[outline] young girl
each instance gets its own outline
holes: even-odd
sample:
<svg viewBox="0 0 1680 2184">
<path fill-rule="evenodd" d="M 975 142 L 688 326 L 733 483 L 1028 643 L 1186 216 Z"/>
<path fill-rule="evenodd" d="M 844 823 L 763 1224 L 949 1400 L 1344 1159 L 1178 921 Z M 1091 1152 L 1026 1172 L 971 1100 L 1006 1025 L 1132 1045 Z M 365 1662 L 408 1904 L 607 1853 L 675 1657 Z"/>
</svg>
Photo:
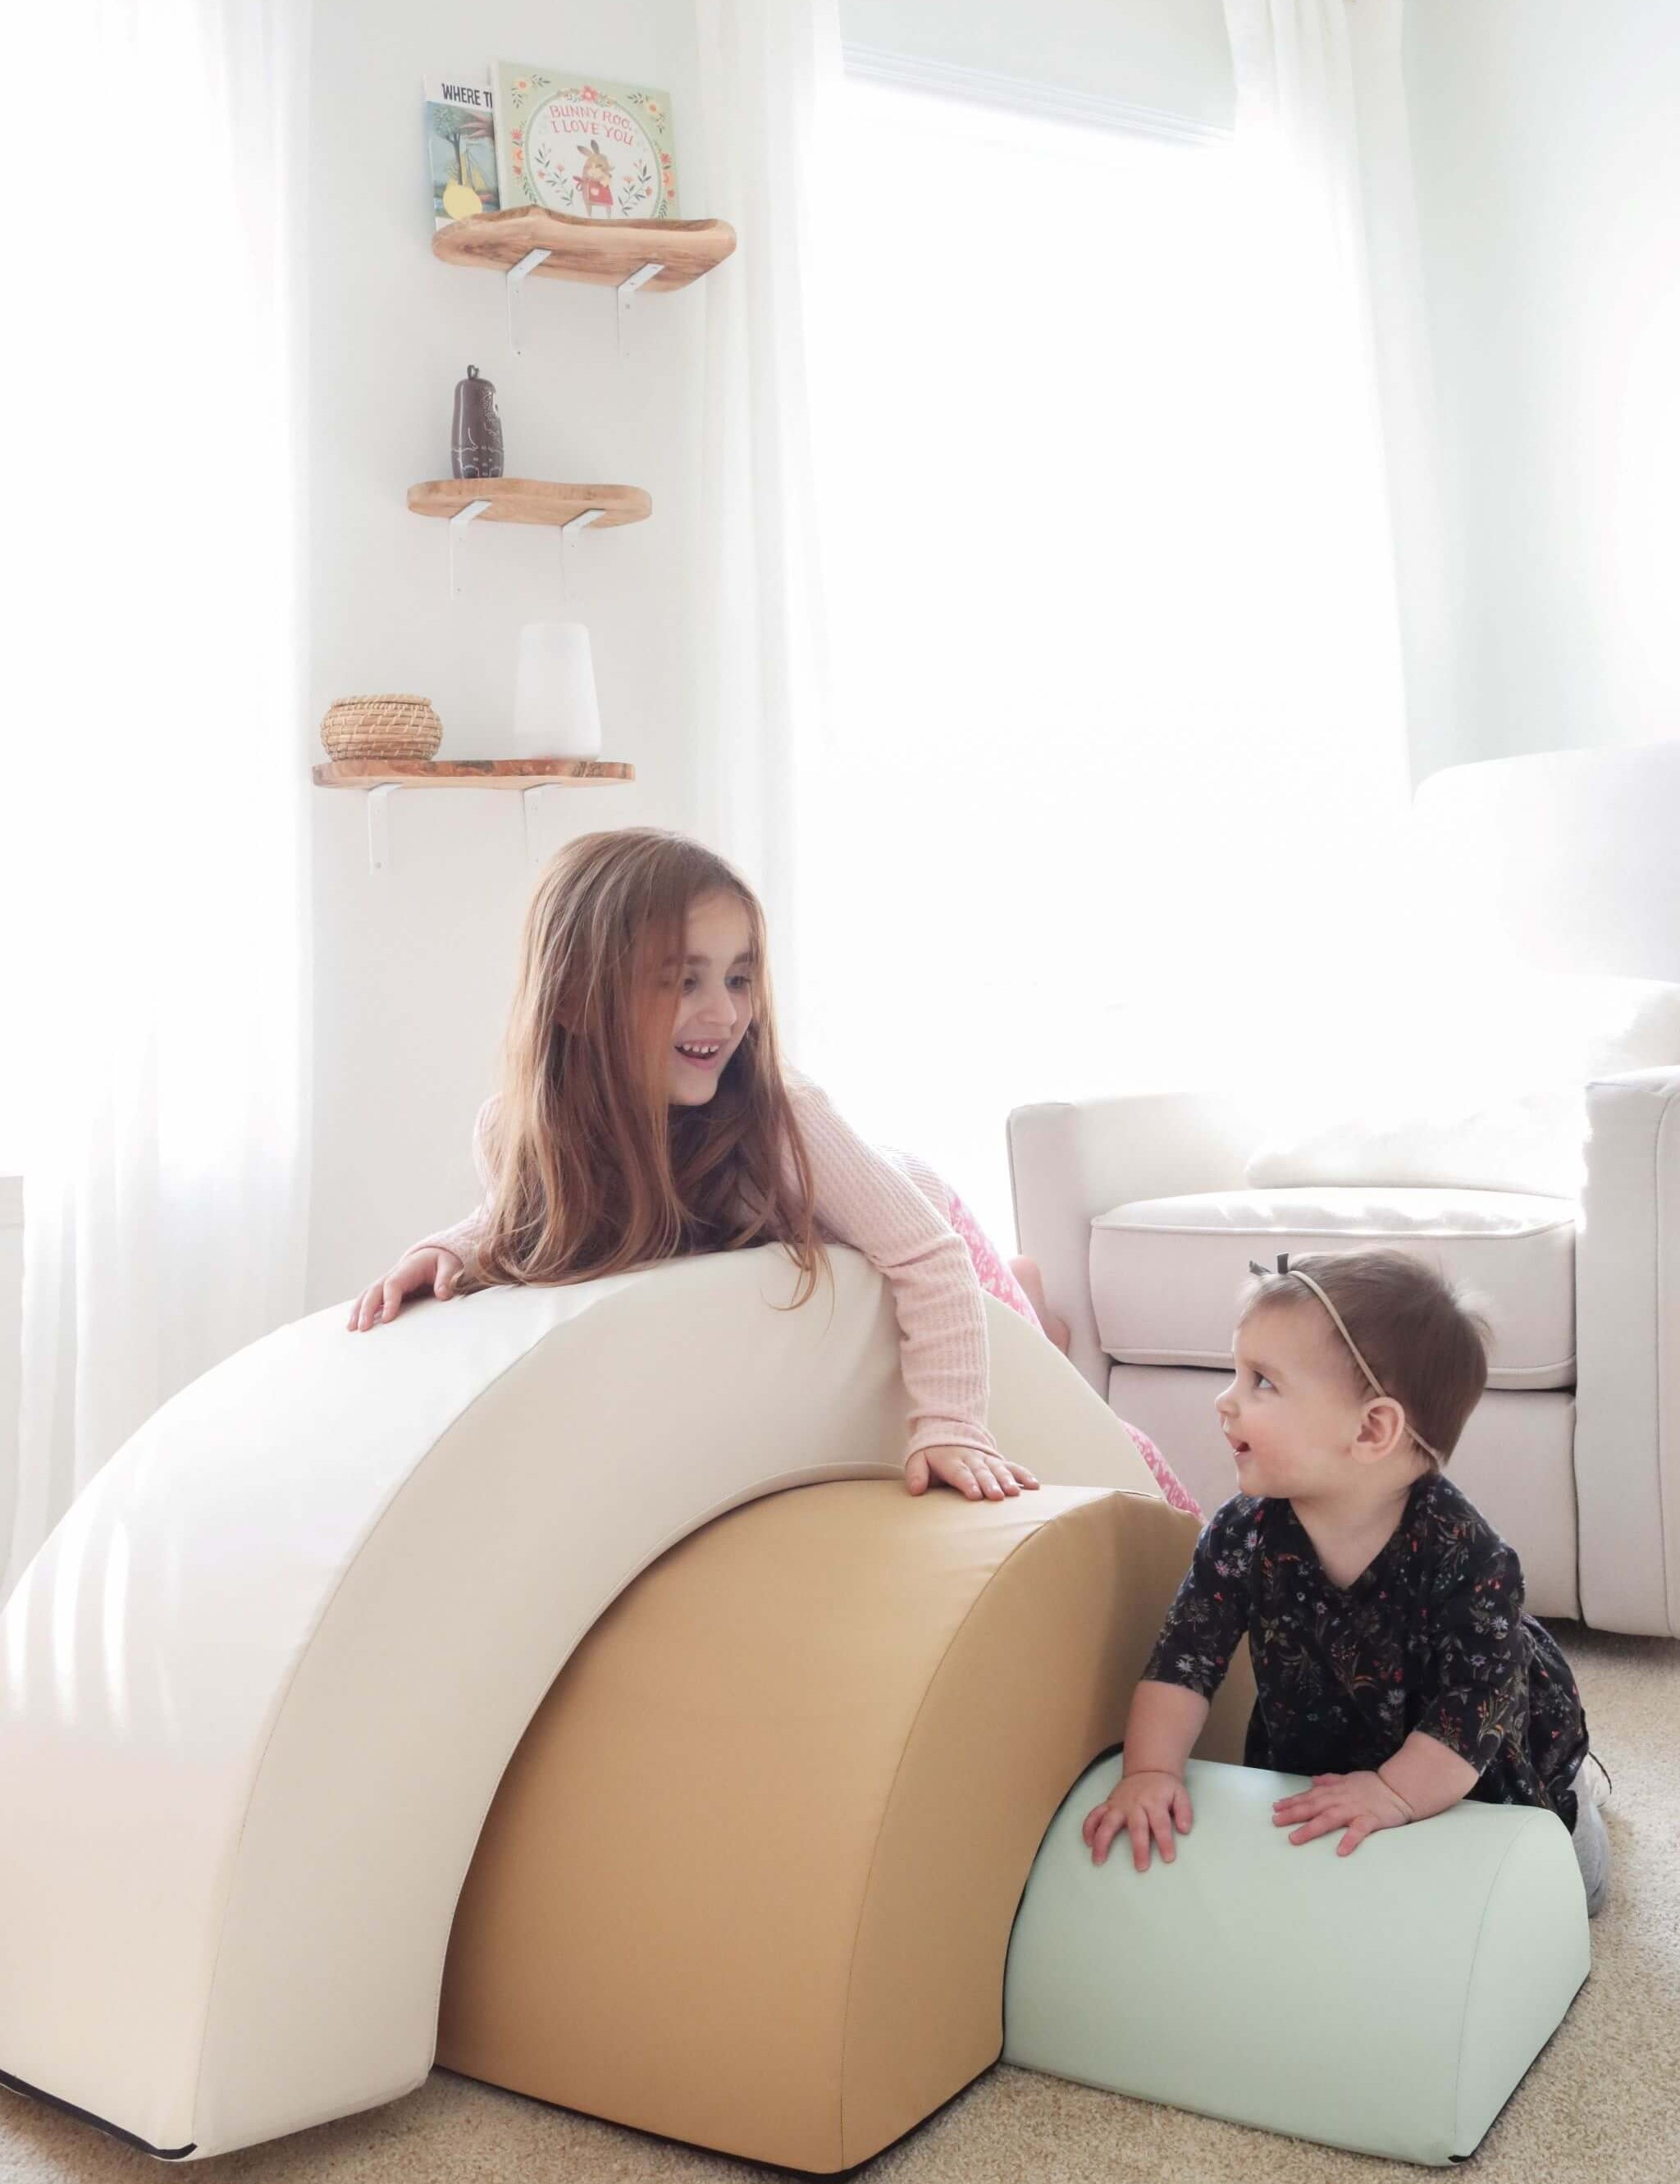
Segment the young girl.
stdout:
<svg viewBox="0 0 1680 2184">
<path fill-rule="evenodd" d="M 1570 1827 L 1593 1915 L 1605 1899 L 1609 1853 L 1603 1819 L 1580 1773 L 1588 1747 L 1577 1687 L 1555 1639 L 1525 1612 L 1519 1559 L 1443 1472 L 1487 1379 L 1486 1332 L 1438 1274 L 1399 1251 L 1310 1256 L 1259 1279 L 1236 1330 L 1234 1378 L 1215 1405 L 1243 1489 L 1207 1524 L 1135 1695 L 1126 1728 L 1121 1781 L 1084 1819 L 1084 1837 L 1097 1864 L 1124 1828 L 1138 1871 L 1148 1869 L 1153 1841 L 1166 1862 L 1193 1819 L 1183 1769 L 1240 1637 L 1248 1636 L 1257 1688 L 1244 1763 L 1312 1776 L 1312 1788 L 1277 1802 L 1273 1819 L 1296 1845 L 1341 1829 L 1338 1854 L 1350 1854 L 1370 1833 L 1438 1814 L 1464 1799 L 1549 1806 Z"/>
<path fill-rule="evenodd" d="M 891 1282 L 902 1338 L 902 1373 L 912 1411 L 904 1477 L 913 1495 L 941 1480 L 973 1499 L 1002 1500 L 1037 1485 L 1031 1472 L 1000 1455 L 986 1427 L 988 1366 L 982 1285 L 1037 1325 L 1032 1304 L 956 1196 L 919 1162 L 890 1161 L 855 1136 L 816 1087 L 782 1067 L 770 1004 L 762 910 L 732 868 L 697 843 L 654 830 L 631 829 L 587 836 L 563 849 L 543 873 L 527 915 L 500 1095 L 480 1112 L 475 1150 L 487 1197 L 469 1220 L 419 1242 L 353 1306 L 348 1325 L 359 1332 L 396 1317 L 406 1295 L 428 1290 L 441 1300 L 491 1284 L 580 1282 L 688 1253 L 782 1243 L 800 1269 L 799 1303 L 812 1295 L 825 1243 L 853 1245 Z M 1194 1507 L 1150 1442 L 1134 1435 L 1171 1500 Z"/>
</svg>

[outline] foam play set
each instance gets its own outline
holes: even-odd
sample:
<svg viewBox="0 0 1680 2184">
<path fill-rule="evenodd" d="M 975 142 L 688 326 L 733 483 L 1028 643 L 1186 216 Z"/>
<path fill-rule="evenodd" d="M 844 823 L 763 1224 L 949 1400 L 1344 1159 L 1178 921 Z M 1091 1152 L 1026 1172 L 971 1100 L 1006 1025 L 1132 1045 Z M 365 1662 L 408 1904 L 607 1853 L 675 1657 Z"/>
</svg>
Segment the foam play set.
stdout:
<svg viewBox="0 0 1680 2184">
<path fill-rule="evenodd" d="M 771 1250 L 683 1261 L 577 1287 L 493 1290 L 352 1336 L 338 1306 L 275 1333 L 167 1402 L 74 1503 L 0 1615 L 0 2079 L 168 2159 L 203 2159 L 395 2100 L 441 2064 L 500 2086 L 698 2145 L 822 2174 L 854 2166 L 904 2134 L 998 2059 L 1335 2144 L 1437 2163 L 1471 2151 L 1587 1975 L 1585 1903 L 1566 1832 L 1551 1815 L 1468 1806 L 1336 1859 L 1329 1840 L 1295 1851 L 1265 1817 L 1281 1780 L 1235 1767 L 1253 1685 L 1237 1664 L 1198 1747 L 1195 1828 L 1171 1869 L 1091 1868 L 1078 1819 L 1112 1781 L 1128 1699 L 1197 1532 L 1163 1502 L 1126 1427 L 1026 1322 L 988 1301 L 993 1435 L 1046 1484 L 1002 1505 L 904 1495 L 898 1331 L 886 1285 L 852 1252 L 832 1253 L 832 1284 L 796 1310 L 788 1262 Z"/>
</svg>

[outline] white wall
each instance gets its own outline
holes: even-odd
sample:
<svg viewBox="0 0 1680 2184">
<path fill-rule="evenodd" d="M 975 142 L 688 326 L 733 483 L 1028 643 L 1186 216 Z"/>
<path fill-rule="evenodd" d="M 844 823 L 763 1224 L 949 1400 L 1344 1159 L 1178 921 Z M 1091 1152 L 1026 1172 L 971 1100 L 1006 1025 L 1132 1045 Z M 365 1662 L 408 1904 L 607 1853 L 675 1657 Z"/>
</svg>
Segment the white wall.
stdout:
<svg viewBox="0 0 1680 2184">
<path fill-rule="evenodd" d="M 574 614 L 591 629 L 608 753 L 637 765 L 636 788 L 546 791 L 539 815 L 542 851 L 594 824 L 693 824 L 693 534 L 697 521 L 704 286 L 640 301 L 620 359 L 610 290 L 536 278 L 526 284 L 522 356 L 509 357 L 501 278 L 444 266 L 431 255 L 420 103 L 423 75 L 510 58 L 569 64 L 668 89 L 674 103 L 681 211 L 705 215 L 692 0 L 604 0 L 581 16 L 521 0 L 465 11 L 438 0 L 358 0 L 316 14 L 310 287 L 311 760 L 321 758 L 314 726 L 334 697 L 377 690 L 424 692 L 441 713 L 446 757 L 507 755 L 514 632 L 524 620 Z M 337 1299 L 383 1270 L 401 1245 L 470 1206 L 470 1124 L 492 1078 L 527 878 L 520 798 L 485 791 L 420 791 L 390 800 L 391 870 L 370 876 L 360 794 L 314 791 L 314 1159 L 309 1282 L 311 1306 Z M 652 520 L 573 542 L 569 604 L 561 601 L 555 530 L 479 524 L 461 541 L 462 597 L 447 596 L 447 526 L 406 512 L 409 484 L 448 475 L 452 389 L 471 362 L 498 386 L 509 475 L 639 484 L 653 495 Z"/>
<path fill-rule="evenodd" d="M 557 281 L 526 284 L 523 356 L 509 357 L 502 281 L 441 265 L 429 254 L 418 104 L 422 75 L 505 58 L 568 62 L 672 92 L 684 214 L 728 214 L 704 202 L 692 0 L 604 0 L 573 27 L 536 0 L 501 0 L 467 14 L 437 0 L 358 0 L 317 14 L 312 192 L 311 725 L 335 696 L 385 689 L 429 694 L 444 722 L 446 756 L 504 754 L 514 632 L 524 619 L 575 612 L 591 627 L 609 753 L 637 764 L 636 788 L 548 792 L 542 811 L 542 850 L 592 824 L 697 824 L 694 589 L 705 285 L 637 306 L 630 354 L 619 358 L 610 292 Z M 384 1269 L 399 1246 L 471 1204 L 469 1126 L 494 1073 L 520 912 L 528 888 L 519 799 L 490 792 L 419 792 L 390 802 L 391 869 L 370 875 L 360 795 L 314 792 L 314 1155 L 309 1303 L 334 1301 Z M 1231 87 L 1219 0 L 1052 0 L 1025 18 L 999 0 L 843 0 L 847 38 L 1227 121 Z M 451 393 L 470 362 L 497 383 L 510 474 L 631 482 L 652 492 L 652 521 L 575 542 L 570 607 L 559 604 L 556 533 L 480 525 L 462 543 L 463 597 L 446 596 L 446 527 L 405 511 L 409 483 L 448 474 Z"/>
<path fill-rule="evenodd" d="M 1449 738 L 1418 724 L 1420 772 L 1459 759 L 1649 739 L 1680 732 L 1680 550 L 1675 514 L 1680 495 L 1680 21 L 1673 1 L 1410 0 L 1404 47 L 1441 449 L 1449 593 L 1456 604 Z"/>
</svg>

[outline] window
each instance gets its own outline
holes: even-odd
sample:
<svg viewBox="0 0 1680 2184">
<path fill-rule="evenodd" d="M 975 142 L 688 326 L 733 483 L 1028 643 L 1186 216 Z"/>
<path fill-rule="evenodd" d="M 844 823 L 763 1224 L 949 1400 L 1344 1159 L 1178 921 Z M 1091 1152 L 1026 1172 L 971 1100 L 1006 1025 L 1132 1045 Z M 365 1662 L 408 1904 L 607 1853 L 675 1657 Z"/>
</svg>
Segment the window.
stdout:
<svg viewBox="0 0 1680 2184">
<path fill-rule="evenodd" d="M 1020 1103 L 1225 1074 L 1244 1067 L 1243 1024 L 1280 975 L 1264 946 L 1280 897 L 1333 878 L 1349 846 L 1338 827 L 1388 795 L 1392 753 L 1336 703 L 1336 660 L 1360 640 L 1357 617 L 1335 588 L 1334 479 L 1315 470 L 1310 426 L 1291 405 L 1288 339 L 1275 340 L 1230 144 L 1125 135 L 853 80 L 815 401 L 837 703 L 830 745 L 809 757 L 800 967 L 814 1035 L 801 1058 L 866 1134 L 907 1143 L 939 1166 L 1002 1241 L 1012 1235 L 1003 1120 Z"/>
</svg>

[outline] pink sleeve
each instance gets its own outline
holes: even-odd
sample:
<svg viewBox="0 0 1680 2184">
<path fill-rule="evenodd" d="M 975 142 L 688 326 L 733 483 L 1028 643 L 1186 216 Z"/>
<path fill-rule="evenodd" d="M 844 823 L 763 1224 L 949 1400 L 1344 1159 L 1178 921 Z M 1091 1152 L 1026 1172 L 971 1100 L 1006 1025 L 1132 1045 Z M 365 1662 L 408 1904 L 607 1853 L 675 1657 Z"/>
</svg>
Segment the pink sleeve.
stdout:
<svg viewBox="0 0 1680 2184">
<path fill-rule="evenodd" d="M 448 1228 L 427 1235 L 409 1247 L 409 1252 L 433 1247 L 448 1250 L 466 1263 L 489 1218 L 493 1179 L 488 1154 L 488 1131 L 498 1105 L 498 1095 L 492 1095 L 481 1107 L 476 1121 L 473 1137 L 473 1154 L 476 1170 L 485 1195 L 473 1213 Z"/>
<path fill-rule="evenodd" d="M 909 1455 L 933 1446 L 958 1446 L 997 1454 L 987 1426 L 989 1357 L 982 1293 L 966 1248 L 945 1219 L 904 1174 L 853 1132 L 818 1088 L 795 1078 L 788 1086 L 810 1162 L 818 1221 L 829 1236 L 858 1249 L 891 1284 L 901 1336 L 901 1371 L 910 1403 Z"/>
</svg>

